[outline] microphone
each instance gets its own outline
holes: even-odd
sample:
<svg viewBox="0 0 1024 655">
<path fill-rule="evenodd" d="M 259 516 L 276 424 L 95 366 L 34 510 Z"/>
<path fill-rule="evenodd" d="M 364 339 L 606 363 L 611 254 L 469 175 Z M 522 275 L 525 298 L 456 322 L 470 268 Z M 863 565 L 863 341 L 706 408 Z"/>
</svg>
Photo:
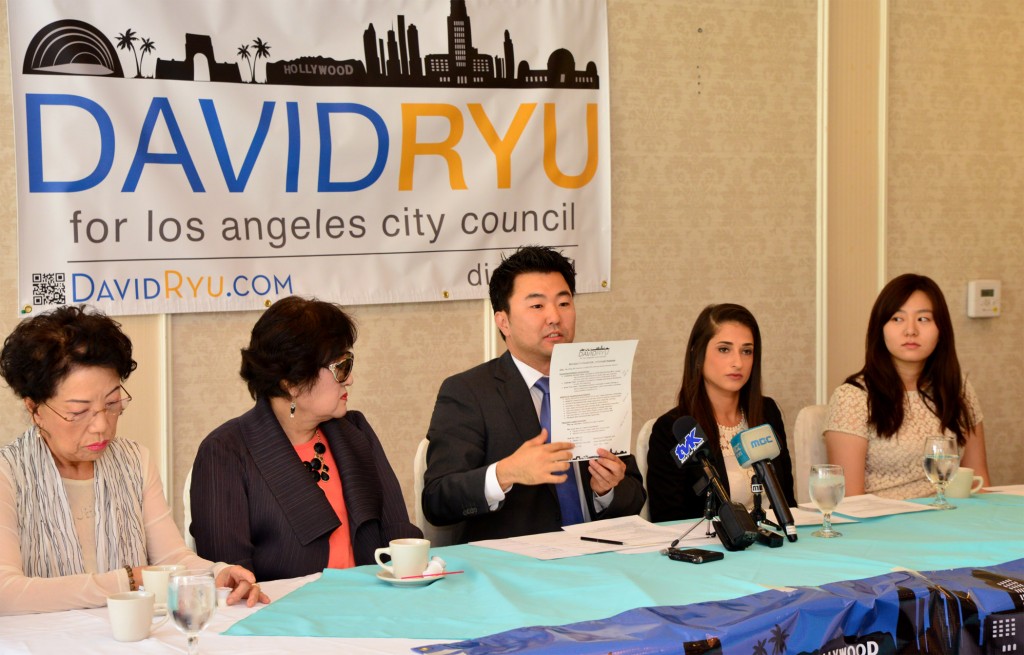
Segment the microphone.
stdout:
<svg viewBox="0 0 1024 655">
<path fill-rule="evenodd" d="M 764 490 L 764 486 L 761 482 L 759 475 L 755 473 L 751 477 L 751 491 L 753 499 L 753 508 L 750 513 L 751 518 L 758 527 L 758 533 L 757 542 L 772 548 L 781 547 L 784 542 L 783 537 L 777 533 L 766 529 L 762 526 L 762 522 L 775 527 L 779 527 L 767 520 L 766 514 L 762 506 L 762 494 Z"/>
<path fill-rule="evenodd" d="M 693 417 L 685 416 L 676 420 L 673 425 L 673 433 L 678 443 L 671 451 L 678 467 L 682 467 L 707 441 L 702 430 Z"/>
<path fill-rule="evenodd" d="M 755 473 L 751 478 L 751 493 L 753 501 L 753 508 L 750 513 L 753 520 L 757 525 L 766 520 L 766 515 L 762 506 L 762 494 L 764 489 L 759 476 Z"/>
<path fill-rule="evenodd" d="M 780 485 L 771 459 L 780 454 L 780 449 L 772 428 L 768 423 L 739 432 L 733 437 L 730 442 L 738 463 L 744 468 L 753 468 L 761 479 L 770 501 L 779 527 L 784 530 L 787 538 L 790 542 L 796 542 L 798 537 L 793 517 Z"/>
<path fill-rule="evenodd" d="M 757 539 L 757 528 L 744 507 L 739 503 L 733 502 L 718 476 L 707 456 L 707 439 L 694 417 L 682 416 L 673 423 L 673 432 L 678 444 L 670 452 L 679 467 L 692 458 L 696 459 L 703 469 L 707 483 L 697 485 L 703 487 L 697 493 L 703 493 L 708 487 L 719 502 L 718 520 L 712 522 L 720 539 L 727 550 L 732 551 L 745 549 Z"/>
</svg>

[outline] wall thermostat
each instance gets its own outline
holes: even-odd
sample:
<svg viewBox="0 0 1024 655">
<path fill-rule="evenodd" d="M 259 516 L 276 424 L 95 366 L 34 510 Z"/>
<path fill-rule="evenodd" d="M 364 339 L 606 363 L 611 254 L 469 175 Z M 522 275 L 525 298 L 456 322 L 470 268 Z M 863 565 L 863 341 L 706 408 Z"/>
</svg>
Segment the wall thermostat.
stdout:
<svg viewBox="0 0 1024 655">
<path fill-rule="evenodd" d="M 968 284 L 967 313 L 968 317 L 977 318 L 991 318 L 1000 316 L 1001 306 L 1001 282 L 997 280 L 970 280 Z"/>
</svg>

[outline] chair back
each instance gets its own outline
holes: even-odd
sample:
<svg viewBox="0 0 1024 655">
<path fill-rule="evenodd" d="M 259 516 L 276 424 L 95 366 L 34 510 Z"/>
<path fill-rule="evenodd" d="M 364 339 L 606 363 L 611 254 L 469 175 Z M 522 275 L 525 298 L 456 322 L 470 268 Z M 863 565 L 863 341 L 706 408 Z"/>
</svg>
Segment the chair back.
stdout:
<svg viewBox="0 0 1024 655">
<path fill-rule="evenodd" d="M 794 469 L 793 473 L 797 503 L 805 503 L 810 501 L 808 489 L 809 474 L 811 465 L 827 463 L 827 453 L 823 433 L 827 421 L 828 405 L 811 405 L 801 409 L 797 416 L 793 432 L 792 445 L 793 452 L 791 453 Z"/>
<path fill-rule="evenodd" d="M 636 446 L 634 450 L 634 454 L 638 468 L 643 478 L 645 490 L 647 486 L 648 457 L 650 437 L 657 418 L 652 418 L 644 423 L 637 436 Z M 644 504 L 639 515 L 646 520 L 650 520 L 649 499 Z"/>
<path fill-rule="evenodd" d="M 436 526 L 428 521 L 425 517 L 422 506 L 422 494 L 424 486 L 424 478 L 426 470 L 426 458 L 429 441 L 424 437 L 418 445 L 414 459 L 414 494 L 415 524 L 421 529 L 425 538 L 429 540 L 432 547 L 451 545 L 454 541 L 454 526 Z"/>
<path fill-rule="evenodd" d="M 190 525 L 192 521 L 190 498 L 190 490 L 192 471 L 191 466 L 185 478 L 182 495 L 183 503 L 183 533 L 186 546 L 195 553 L 196 546 L 195 541 L 190 532 Z"/>
</svg>

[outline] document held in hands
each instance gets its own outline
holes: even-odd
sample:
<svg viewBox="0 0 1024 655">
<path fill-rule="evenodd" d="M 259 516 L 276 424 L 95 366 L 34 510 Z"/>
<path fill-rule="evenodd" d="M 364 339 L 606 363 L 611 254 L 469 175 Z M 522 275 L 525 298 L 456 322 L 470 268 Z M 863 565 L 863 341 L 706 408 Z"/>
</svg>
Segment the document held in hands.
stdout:
<svg viewBox="0 0 1024 655">
<path fill-rule="evenodd" d="M 550 368 L 551 416 L 551 441 L 567 441 L 574 444 L 573 455 L 574 460 L 597 458 L 597 448 L 603 448 L 619 456 L 629 454 L 632 428 L 631 375 L 637 340 L 559 344 L 554 346 Z"/>
</svg>

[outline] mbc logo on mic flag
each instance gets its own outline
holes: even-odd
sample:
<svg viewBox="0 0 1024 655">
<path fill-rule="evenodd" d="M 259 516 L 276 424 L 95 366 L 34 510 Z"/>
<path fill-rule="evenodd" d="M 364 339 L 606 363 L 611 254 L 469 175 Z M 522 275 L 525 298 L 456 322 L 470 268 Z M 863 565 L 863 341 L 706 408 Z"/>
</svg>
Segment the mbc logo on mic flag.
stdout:
<svg viewBox="0 0 1024 655">
<path fill-rule="evenodd" d="M 740 432 L 733 436 L 730 441 L 731 446 L 738 462 L 744 468 L 748 468 L 756 461 L 769 460 L 777 456 L 780 451 L 774 432 L 769 424 L 763 424 Z"/>
<path fill-rule="evenodd" d="M 704 444 L 704 439 L 696 436 L 697 427 L 693 427 L 684 438 L 682 442 L 678 444 L 674 450 L 676 456 L 680 464 L 686 461 L 698 448 Z"/>
</svg>

